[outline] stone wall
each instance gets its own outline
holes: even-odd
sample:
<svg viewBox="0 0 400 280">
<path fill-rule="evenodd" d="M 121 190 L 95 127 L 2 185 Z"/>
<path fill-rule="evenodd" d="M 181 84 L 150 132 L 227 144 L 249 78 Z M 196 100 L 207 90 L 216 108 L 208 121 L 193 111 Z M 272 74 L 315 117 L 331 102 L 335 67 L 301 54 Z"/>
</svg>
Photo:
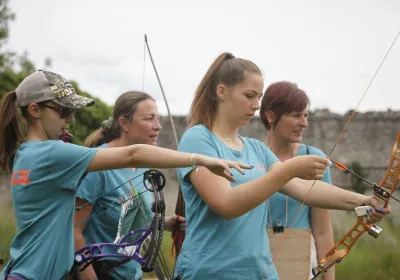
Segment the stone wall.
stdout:
<svg viewBox="0 0 400 280">
<path fill-rule="evenodd" d="M 360 162 L 368 178 L 379 183 L 389 163 L 389 159 L 392 152 L 396 136 L 400 129 L 400 112 L 388 111 L 386 112 L 378 112 L 356 113 L 331 155 L 333 160 L 349 165 L 354 161 Z M 309 119 L 309 126 L 304 134 L 303 143 L 320 148 L 324 153 L 329 154 L 334 144 L 350 115 L 350 114 L 341 115 L 333 113 L 327 110 L 318 110 L 311 113 Z M 240 130 L 241 135 L 251 137 L 263 141 L 266 136 L 266 132 L 259 118 L 254 118 L 249 125 Z M 163 118 L 162 122 L 163 128 L 160 138 L 159 143 L 161 147 L 175 148 L 174 140 L 171 131 L 171 126 L 168 118 Z M 332 178 L 335 183 L 344 187 L 349 187 L 349 176 L 339 171 L 335 168 L 331 168 Z M 179 139 L 185 129 L 185 117 L 174 117 L 174 119 Z"/>
<path fill-rule="evenodd" d="M 354 117 L 331 155 L 333 159 L 342 163 L 350 166 L 353 161 L 357 161 L 361 163 L 363 171 L 367 179 L 373 182 L 379 183 L 382 179 L 384 173 L 389 163 L 389 159 L 393 149 L 395 138 L 400 129 L 400 111 L 387 111 L 385 112 L 375 112 L 357 113 Z M 350 113 L 343 115 L 333 113 L 328 110 L 317 110 L 310 113 L 309 122 L 309 126 L 303 137 L 303 143 L 318 147 L 328 155 L 350 115 Z M 161 170 L 167 177 L 166 197 L 169 207 L 175 204 L 178 188 L 175 170 Z M 163 129 L 159 138 L 159 146 L 175 149 L 175 140 L 171 129 L 171 125 L 168 117 L 162 117 L 161 121 Z M 241 135 L 255 138 L 261 140 L 265 139 L 266 133 L 259 119 L 260 118 L 256 118 L 251 121 L 249 125 L 241 129 Z M 331 170 L 333 184 L 346 188 L 351 187 L 350 175 L 344 173 L 333 167 Z M 9 199 L 9 177 L 4 175 L 0 177 L 0 192 L 3 199 Z M 186 120 L 184 116 L 173 116 L 179 139 L 186 128 Z"/>
</svg>

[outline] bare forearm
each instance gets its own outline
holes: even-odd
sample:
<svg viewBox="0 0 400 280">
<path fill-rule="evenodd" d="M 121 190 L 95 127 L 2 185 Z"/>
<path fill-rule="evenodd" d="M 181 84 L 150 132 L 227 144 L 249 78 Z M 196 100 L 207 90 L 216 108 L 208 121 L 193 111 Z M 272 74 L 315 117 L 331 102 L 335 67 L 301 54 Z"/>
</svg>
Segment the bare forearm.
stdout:
<svg viewBox="0 0 400 280">
<path fill-rule="evenodd" d="M 191 158 L 192 154 L 179 152 L 172 150 L 154 146 L 148 145 L 142 145 L 140 144 L 132 146 L 130 162 L 135 167 L 143 167 L 152 166 L 155 168 L 174 168 L 191 166 Z M 194 158 L 194 164 L 199 164 L 201 156 L 196 154 Z"/>
<path fill-rule="evenodd" d="M 74 241 L 75 251 L 79 250 L 79 249 L 84 247 L 85 245 L 86 247 L 86 243 L 84 239 L 83 234 L 78 230 L 80 229 L 76 229 L 74 232 Z"/>
<path fill-rule="evenodd" d="M 321 181 L 316 181 L 313 187 L 312 186 L 315 181 L 303 180 L 298 178 L 294 178 L 283 187 L 281 188 L 281 192 L 302 203 L 307 196 L 305 204 L 314 207 L 329 209 L 352 211 L 362 204 L 362 199 L 364 196 L 360 194 L 348 191 Z M 310 193 L 311 186 L 312 189 Z"/>
<path fill-rule="evenodd" d="M 130 167 L 147 167 L 151 166 L 153 168 L 169 168 L 186 167 L 191 166 L 191 158 L 192 154 L 187 153 L 183 153 L 168 149 L 142 144 L 141 144 L 122 147 L 104 148 L 99 148 L 88 167 L 87 172 L 92 172 L 101 170 L 116 169 Z M 195 154 L 194 164 L 199 164 L 204 157 Z"/>
<path fill-rule="evenodd" d="M 233 188 L 223 179 L 212 176 L 203 169 L 198 172 L 192 172 L 189 178 L 201 196 L 214 212 L 226 219 L 233 219 L 253 209 L 262 203 L 285 185 L 295 177 L 318 179 L 322 178 L 323 173 L 328 165 L 326 159 L 316 156 L 305 156 L 289 159 L 282 163 L 278 161 L 268 167 L 268 172 L 262 176 L 256 179 L 244 178 L 245 183 L 238 185 Z M 291 183 L 292 187 L 286 187 L 291 192 L 293 192 L 292 196 L 299 197 L 305 197 L 306 186 L 301 187 L 303 191 L 296 190 L 298 183 Z"/>
<path fill-rule="evenodd" d="M 220 207 L 220 215 L 227 219 L 232 219 L 238 217 L 256 207 L 275 193 L 290 180 L 293 178 L 290 164 L 279 164 L 281 165 L 270 171 L 265 175 L 255 180 L 243 184 L 227 190 L 223 200 L 222 201 L 222 207 Z"/>
</svg>

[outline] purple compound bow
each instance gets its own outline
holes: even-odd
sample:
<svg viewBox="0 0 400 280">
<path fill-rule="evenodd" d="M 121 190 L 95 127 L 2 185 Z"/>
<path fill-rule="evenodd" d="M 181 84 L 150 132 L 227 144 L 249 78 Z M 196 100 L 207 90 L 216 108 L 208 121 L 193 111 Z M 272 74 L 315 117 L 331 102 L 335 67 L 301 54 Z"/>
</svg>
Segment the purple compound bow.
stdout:
<svg viewBox="0 0 400 280">
<path fill-rule="evenodd" d="M 155 269 L 156 263 L 161 247 L 165 222 L 165 210 L 166 208 L 162 189 L 164 188 L 166 180 L 164 175 L 159 170 L 149 170 L 143 173 L 143 183 L 147 190 L 153 193 L 154 200 L 152 204 L 151 210 L 154 214 L 151 222 L 148 228 L 141 228 L 132 230 L 122 237 L 118 242 L 112 243 L 98 243 L 88 245 L 75 252 L 74 262 L 75 268 L 81 267 L 78 271 L 82 271 L 94 261 L 104 258 L 109 257 L 126 260 L 134 260 L 140 264 L 143 272 L 150 272 Z M 156 271 L 157 275 L 163 279 L 162 274 L 160 275 L 160 271 Z M 87 204 L 77 207 L 78 211 Z M 106 204 L 103 211 L 106 211 L 108 207 Z M 121 185 L 111 190 L 112 191 L 122 186 Z M 84 222 L 94 217 L 90 216 Z M 169 277 L 169 273 L 165 276 Z M 101 213 L 97 213 L 96 216 Z M 133 197 L 128 198 L 132 199 Z"/>
</svg>

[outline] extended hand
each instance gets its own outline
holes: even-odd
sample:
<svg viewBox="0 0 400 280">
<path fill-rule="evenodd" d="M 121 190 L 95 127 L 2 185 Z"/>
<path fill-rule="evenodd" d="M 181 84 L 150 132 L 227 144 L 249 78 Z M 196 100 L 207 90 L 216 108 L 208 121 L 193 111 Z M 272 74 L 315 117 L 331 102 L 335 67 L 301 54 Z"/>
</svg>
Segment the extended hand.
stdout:
<svg viewBox="0 0 400 280">
<path fill-rule="evenodd" d="M 201 155 L 196 155 L 196 158 L 198 158 L 199 165 L 201 165 L 205 167 L 215 174 L 219 176 L 221 176 L 225 178 L 231 182 L 235 182 L 236 181 L 232 174 L 230 168 L 233 168 L 240 172 L 241 174 L 245 174 L 242 168 L 245 169 L 252 169 L 253 167 L 249 165 L 243 163 L 226 160 L 215 158 L 205 156 Z"/>
<path fill-rule="evenodd" d="M 330 165 L 330 161 L 327 159 L 319 156 L 313 155 L 306 155 L 294 157 L 286 161 L 287 162 L 293 165 L 294 173 L 298 177 L 302 179 L 309 180 L 319 180 L 323 178 L 326 168 Z"/>
<path fill-rule="evenodd" d="M 373 207 L 368 211 L 368 221 L 371 223 L 375 223 L 380 221 L 386 217 L 387 215 L 391 213 L 391 208 L 389 204 L 386 208 L 382 208 L 379 204 L 378 201 L 375 197 L 371 196 L 364 196 L 363 200 L 362 198 L 362 203 L 365 205 Z"/>
</svg>

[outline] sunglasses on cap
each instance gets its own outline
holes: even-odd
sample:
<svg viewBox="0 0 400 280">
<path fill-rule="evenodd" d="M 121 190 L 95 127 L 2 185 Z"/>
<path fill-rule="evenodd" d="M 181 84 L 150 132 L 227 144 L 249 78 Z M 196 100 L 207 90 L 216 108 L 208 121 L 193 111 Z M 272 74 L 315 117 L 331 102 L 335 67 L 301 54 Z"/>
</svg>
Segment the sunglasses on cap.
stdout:
<svg viewBox="0 0 400 280">
<path fill-rule="evenodd" d="M 74 114 L 75 114 L 75 109 L 67 108 L 64 107 L 62 108 L 53 107 L 53 106 L 46 104 L 42 104 L 42 106 L 50 108 L 55 111 L 58 112 L 61 119 L 65 119 L 69 117 Z"/>
</svg>

